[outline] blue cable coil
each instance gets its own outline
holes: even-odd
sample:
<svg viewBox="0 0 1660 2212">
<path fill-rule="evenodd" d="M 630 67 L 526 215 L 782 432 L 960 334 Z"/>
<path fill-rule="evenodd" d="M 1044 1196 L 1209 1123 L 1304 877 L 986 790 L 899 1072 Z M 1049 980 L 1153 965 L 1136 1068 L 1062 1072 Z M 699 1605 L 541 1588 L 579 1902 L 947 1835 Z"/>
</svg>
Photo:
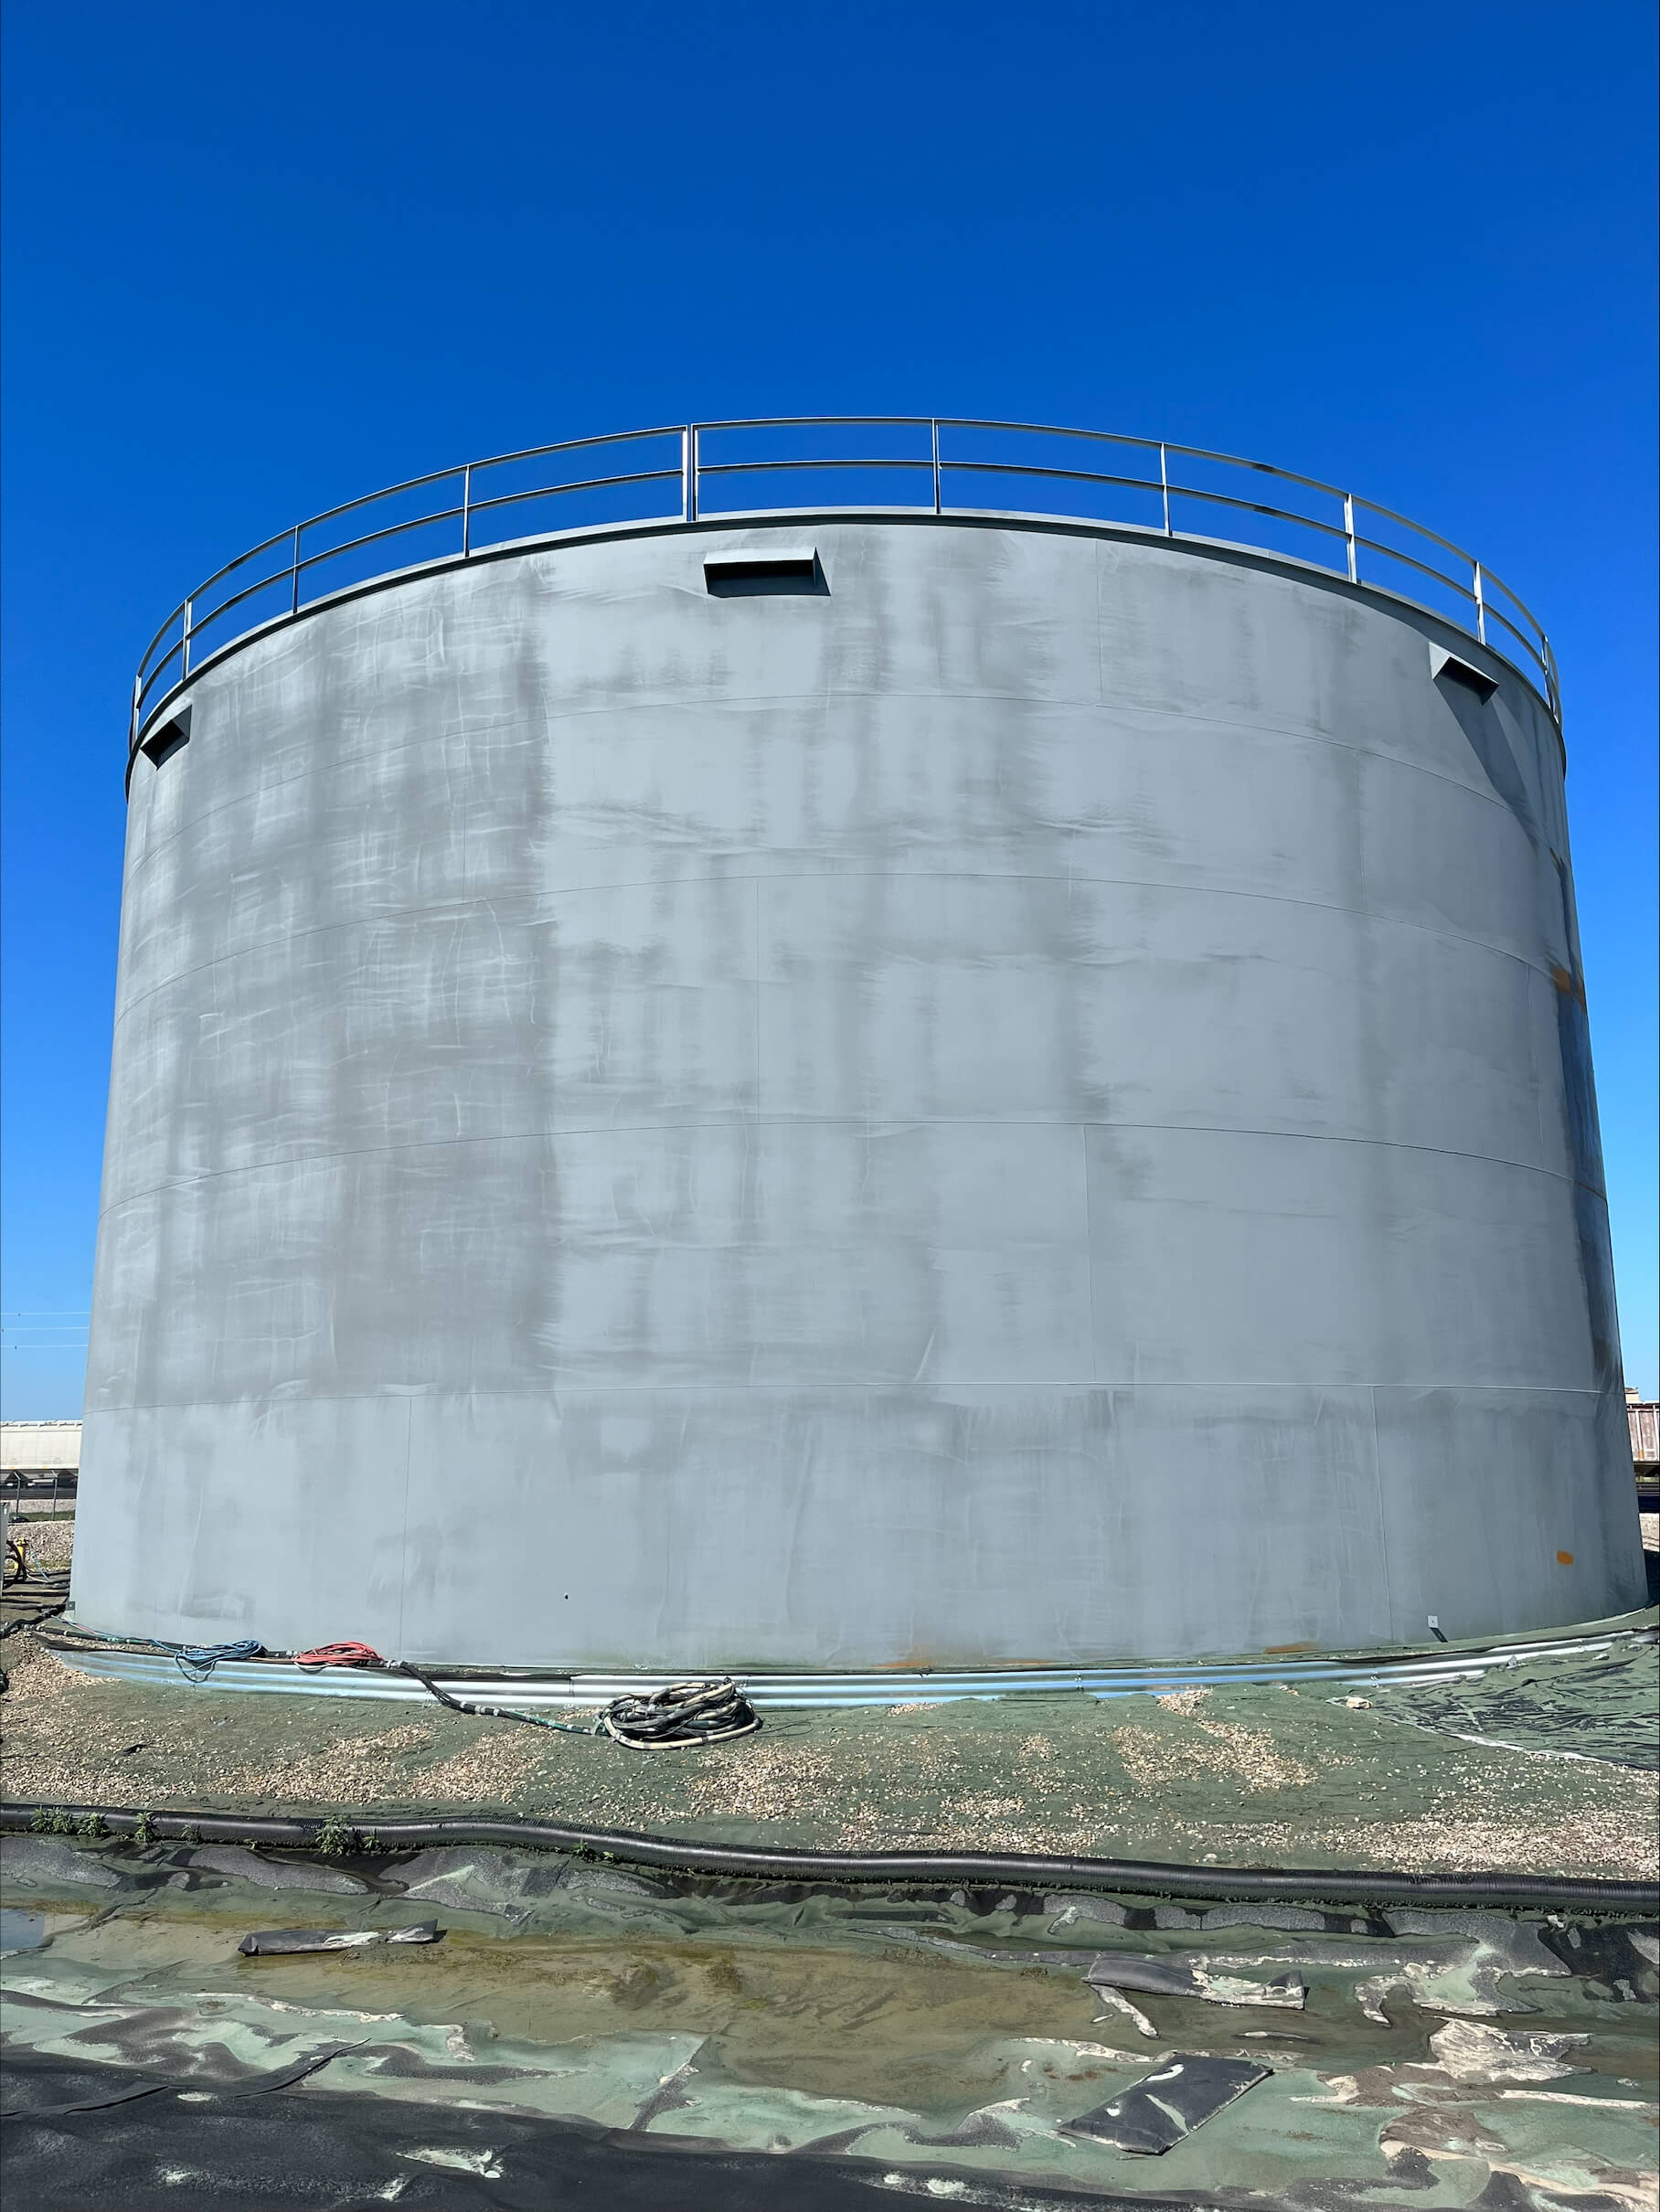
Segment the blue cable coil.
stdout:
<svg viewBox="0 0 1660 2212">
<path fill-rule="evenodd" d="M 265 1648 L 258 1639 L 244 1639 L 210 1646 L 162 1645 L 173 1654 L 177 1668 L 190 1681 L 199 1683 L 208 1680 L 219 1660 L 242 1660 L 259 1656 Z"/>
</svg>

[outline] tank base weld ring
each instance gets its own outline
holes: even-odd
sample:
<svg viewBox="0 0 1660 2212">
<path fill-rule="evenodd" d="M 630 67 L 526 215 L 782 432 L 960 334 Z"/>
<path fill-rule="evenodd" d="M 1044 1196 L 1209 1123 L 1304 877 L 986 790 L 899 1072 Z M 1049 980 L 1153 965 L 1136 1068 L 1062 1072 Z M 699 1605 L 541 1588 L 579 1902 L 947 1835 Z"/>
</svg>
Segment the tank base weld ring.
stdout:
<svg viewBox="0 0 1660 2212">
<path fill-rule="evenodd" d="M 933 1706 L 959 1699 L 1077 1693 L 1097 1698 L 1230 1686 L 1356 1683 L 1360 1686 L 1444 1683 L 1553 1658 L 1603 1656 L 1619 1648 L 1653 1646 L 1660 1635 L 1653 1610 L 1544 1634 L 1463 1640 L 1450 1645 L 1401 1645 L 1335 1652 L 1249 1654 L 1234 1658 L 951 1670 L 935 1667 L 750 1672 L 734 1678 L 755 1712 L 889 1707 L 904 1700 Z M 213 1676 L 216 1688 L 410 1698 L 469 1691 L 505 1703 L 474 1706 L 477 1712 L 525 1720 L 527 1706 L 560 1705 L 592 1717 L 621 1696 L 646 1698 L 672 1685 L 663 1675 L 470 1664 L 434 1659 L 406 1664 L 377 1659 L 369 1645 L 345 1642 L 295 1654 L 270 1647 Z M 117 1679 L 156 1684 L 155 1661 L 174 1673 L 178 1647 L 146 1638 L 62 1621 L 41 1629 L 39 1642 L 65 1664 Z"/>
<path fill-rule="evenodd" d="M 1494 1873 L 1414 1874 L 1394 1869 L 1234 1868 L 1030 1853 L 911 1850 L 838 1852 L 712 1844 L 697 1839 L 594 1829 L 534 1819 L 485 1816 L 367 1822 L 349 1831 L 358 1850 L 384 1853 L 454 1845 L 490 1845 L 602 1859 L 686 1877 L 838 1888 L 874 1885 L 910 1890 L 994 1888 L 1039 1894 L 1077 1888 L 1151 1898 L 1321 1905 L 1350 1908 L 1463 1908 L 1517 1912 L 1559 1911 L 1580 1917 L 1652 1918 L 1660 1913 L 1660 1883 L 1595 1877 L 1559 1877 Z M 338 1819 L 214 1813 L 175 1807 L 166 1811 L 10 1802 L 0 1804 L 0 1833 L 44 1833 L 113 1839 L 136 1834 L 151 1842 L 232 1843 L 338 1856 Z"/>
</svg>

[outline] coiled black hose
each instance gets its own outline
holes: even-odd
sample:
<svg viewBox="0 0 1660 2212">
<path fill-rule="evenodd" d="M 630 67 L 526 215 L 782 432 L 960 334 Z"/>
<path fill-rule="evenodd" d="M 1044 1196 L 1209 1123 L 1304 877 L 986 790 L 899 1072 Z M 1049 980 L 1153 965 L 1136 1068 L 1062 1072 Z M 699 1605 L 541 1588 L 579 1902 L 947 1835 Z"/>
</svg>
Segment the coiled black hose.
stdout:
<svg viewBox="0 0 1660 2212">
<path fill-rule="evenodd" d="M 591 1725 L 583 1725 L 522 1711 L 458 1699 L 438 1685 L 431 1675 L 410 1661 L 402 1661 L 396 1670 L 410 1675 L 450 1709 L 470 1716 L 500 1718 L 564 1732 L 590 1735 L 609 1734 L 615 1741 L 637 1749 L 686 1748 L 705 1745 L 752 1733 L 761 1725 L 758 1716 L 730 1677 L 673 1684 L 645 1696 L 623 1696 L 612 1700 Z"/>
<path fill-rule="evenodd" d="M 647 1696 L 623 1696 L 613 1700 L 601 1716 L 601 1726 L 616 1741 L 636 1748 L 685 1748 L 709 1744 L 752 1733 L 761 1725 L 758 1715 L 730 1677 L 670 1684 Z"/>
</svg>

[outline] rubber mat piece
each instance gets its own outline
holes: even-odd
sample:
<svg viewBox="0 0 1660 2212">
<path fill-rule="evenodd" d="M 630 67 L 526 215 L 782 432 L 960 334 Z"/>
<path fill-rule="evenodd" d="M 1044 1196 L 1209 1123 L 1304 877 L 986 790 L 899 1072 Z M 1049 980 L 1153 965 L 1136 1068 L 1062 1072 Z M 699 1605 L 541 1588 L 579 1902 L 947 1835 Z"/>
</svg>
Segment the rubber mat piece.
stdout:
<svg viewBox="0 0 1660 2212">
<path fill-rule="evenodd" d="M 290 1955 L 370 1948 L 387 1944 L 424 1944 L 441 1941 L 443 1932 L 434 1920 L 391 1930 L 342 1930 L 293 1929 L 249 1932 L 237 1948 L 245 1956 Z"/>
<path fill-rule="evenodd" d="M 1271 2074 L 1272 2069 L 1250 2061 L 1178 2051 L 1155 2071 L 1120 2095 L 1064 2125 L 1063 2132 L 1089 2137 L 1130 2154 L 1160 2155 Z"/>
</svg>

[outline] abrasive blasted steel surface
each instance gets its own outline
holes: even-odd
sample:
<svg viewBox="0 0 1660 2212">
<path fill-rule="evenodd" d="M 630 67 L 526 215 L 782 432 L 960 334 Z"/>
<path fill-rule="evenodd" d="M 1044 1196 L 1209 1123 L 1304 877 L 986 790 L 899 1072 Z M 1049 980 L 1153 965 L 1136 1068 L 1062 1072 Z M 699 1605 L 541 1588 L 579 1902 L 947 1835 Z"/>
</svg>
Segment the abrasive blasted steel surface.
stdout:
<svg viewBox="0 0 1660 2212">
<path fill-rule="evenodd" d="M 187 738 L 135 756 L 74 1588 L 77 1622 L 102 1631 L 293 1649 L 348 1636 L 416 1662 L 654 1670 L 1039 1666 L 1423 1641 L 1584 1622 L 1644 1601 L 1557 728 L 1510 665 L 1428 613 L 1272 559 L 1060 524 L 792 514 L 785 521 L 619 530 L 390 582 L 252 637 L 189 682 Z M 785 547 L 806 580 L 714 585 L 706 559 Z"/>
</svg>

